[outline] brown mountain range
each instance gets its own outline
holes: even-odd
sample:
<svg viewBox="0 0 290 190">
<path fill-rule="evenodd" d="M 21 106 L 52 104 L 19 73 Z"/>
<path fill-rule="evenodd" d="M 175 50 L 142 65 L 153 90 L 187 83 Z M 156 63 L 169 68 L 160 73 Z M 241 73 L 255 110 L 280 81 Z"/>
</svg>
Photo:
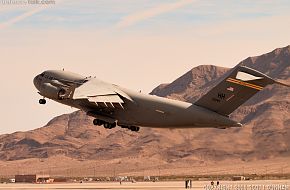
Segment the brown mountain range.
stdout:
<svg viewBox="0 0 290 190">
<path fill-rule="evenodd" d="M 31 164 L 36 164 L 35 169 L 43 162 L 50 163 L 51 159 L 62 164 L 75 163 L 65 167 L 72 168 L 78 161 L 83 165 L 93 162 L 107 171 L 111 170 L 117 166 L 120 172 L 138 172 L 151 169 L 162 168 L 174 173 L 179 173 L 173 169 L 191 166 L 203 167 L 195 170 L 204 172 L 204 167 L 219 164 L 217 170 L 228 167 L 230 162 L 240 166 L 244 164 L 249 168 L 248 172 L 253 172 L 253 167 L 257 173 L 258 163 L 263 163 L 267 166 L 278 164 L 276 168 L 282 168 L 290 173 L 290 88 L 274 85 L 266 88 L 234 112 L 231 117 L 244 123 L 244 127 L 239 129 L 235 128 L 223 130 L 217 129 L 160 129 L 142 128 L 138 134 L 124 129 L 118 128 L 111 130 L 107 130 L 101 127 L 92 126 L 92 118 L 87 116 L 81 111 L 59 116 L 50 121 L 47 125 L 41 128 L 25 132 L 19 132 L 0 136 L 0 167 L 8 166 L 18 168 L 12 163 L 22 163 L 24 159 Z M 163 84 L 154 89 L 151 94 L 186 101 L 193 102 L 203 95 L 217 83 L 220 77 L 227 73 L 230 69 L 209 65 L 200 65 L 169 84 Z M 258 70 L 280 80 L 290 84 L 290 45 L 260 56 L 250 57 L 239 63 Z M 232 170 L 234 174 L 237 170 Z"/>
</svg>

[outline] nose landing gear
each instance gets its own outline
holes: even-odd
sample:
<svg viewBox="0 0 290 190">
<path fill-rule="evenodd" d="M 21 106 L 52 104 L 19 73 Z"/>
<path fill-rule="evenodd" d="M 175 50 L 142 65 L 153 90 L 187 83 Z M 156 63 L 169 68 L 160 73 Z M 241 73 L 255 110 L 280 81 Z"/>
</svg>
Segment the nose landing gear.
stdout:
<svg viewBox="0 0 290 190">
<path fill-rule="evenodd" d="M 39 104 L 43 105 L 46 104 L 46 100 L 44 99 L 40 99 L 39 102 Z"/>
</svg>

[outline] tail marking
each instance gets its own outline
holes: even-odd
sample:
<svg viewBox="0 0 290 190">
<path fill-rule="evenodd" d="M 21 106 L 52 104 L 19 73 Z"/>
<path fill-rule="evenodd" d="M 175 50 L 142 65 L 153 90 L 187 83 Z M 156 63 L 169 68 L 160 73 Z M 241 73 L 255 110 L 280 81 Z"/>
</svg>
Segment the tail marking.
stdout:
<svg viewBox="0 0 290 190">
<path fill-rule="evenodd" d="M 244 86 L 255 89 L 260 91 L 261 89 L 262 91 L 263 87 L 258 85 L 250 84 L 252 83 L 245 82 L 231 78 L 229 78 L 225 81 L 229 82 Z"/>
</svg>

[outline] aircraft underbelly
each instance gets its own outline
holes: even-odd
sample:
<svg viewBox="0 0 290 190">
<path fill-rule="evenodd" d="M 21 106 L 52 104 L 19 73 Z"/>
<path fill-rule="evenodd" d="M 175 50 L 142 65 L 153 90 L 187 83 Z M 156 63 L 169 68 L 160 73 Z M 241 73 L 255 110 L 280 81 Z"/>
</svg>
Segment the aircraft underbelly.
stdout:
<svg viewBox="0 0 290 190">
<path fill-rule="evenodd" d="M 168 127 L 183 127 L 181 128 L 189 127 L 187 128 L 194 127 L 212 127 L 225 126 L 229 125 L 228 119 L 226 118 L 222 119 L 214 115 L 208 114 L 203 115 L 192 110 L 181 110 L 181 112 L 177 112 L 169 114 L 158 113 L 154 113 L 154 111 L 150 112 L 144 112 L 139 114 L 135 113 L 134 116 L 134 120 L 136 123 L 136 125 L 152 127 L 161 127 L 159 128 Z"/>
</svg>

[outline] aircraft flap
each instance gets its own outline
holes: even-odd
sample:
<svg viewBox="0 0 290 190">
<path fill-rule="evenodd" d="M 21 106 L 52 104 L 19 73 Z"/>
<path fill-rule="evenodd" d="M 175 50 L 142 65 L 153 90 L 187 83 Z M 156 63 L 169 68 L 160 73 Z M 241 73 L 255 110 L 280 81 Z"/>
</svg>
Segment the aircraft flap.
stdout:
<svg viewBox="0 0 290 190">
<path fill-rule="evenodd" d="M 88 100 L 91 102 L 103 102 L 118 103 L 124 103 L 124 101 L 116 94 L 112 94 L 110 95 L 104 95 L 92 97 L 88 97 Z"/>
</svg>

